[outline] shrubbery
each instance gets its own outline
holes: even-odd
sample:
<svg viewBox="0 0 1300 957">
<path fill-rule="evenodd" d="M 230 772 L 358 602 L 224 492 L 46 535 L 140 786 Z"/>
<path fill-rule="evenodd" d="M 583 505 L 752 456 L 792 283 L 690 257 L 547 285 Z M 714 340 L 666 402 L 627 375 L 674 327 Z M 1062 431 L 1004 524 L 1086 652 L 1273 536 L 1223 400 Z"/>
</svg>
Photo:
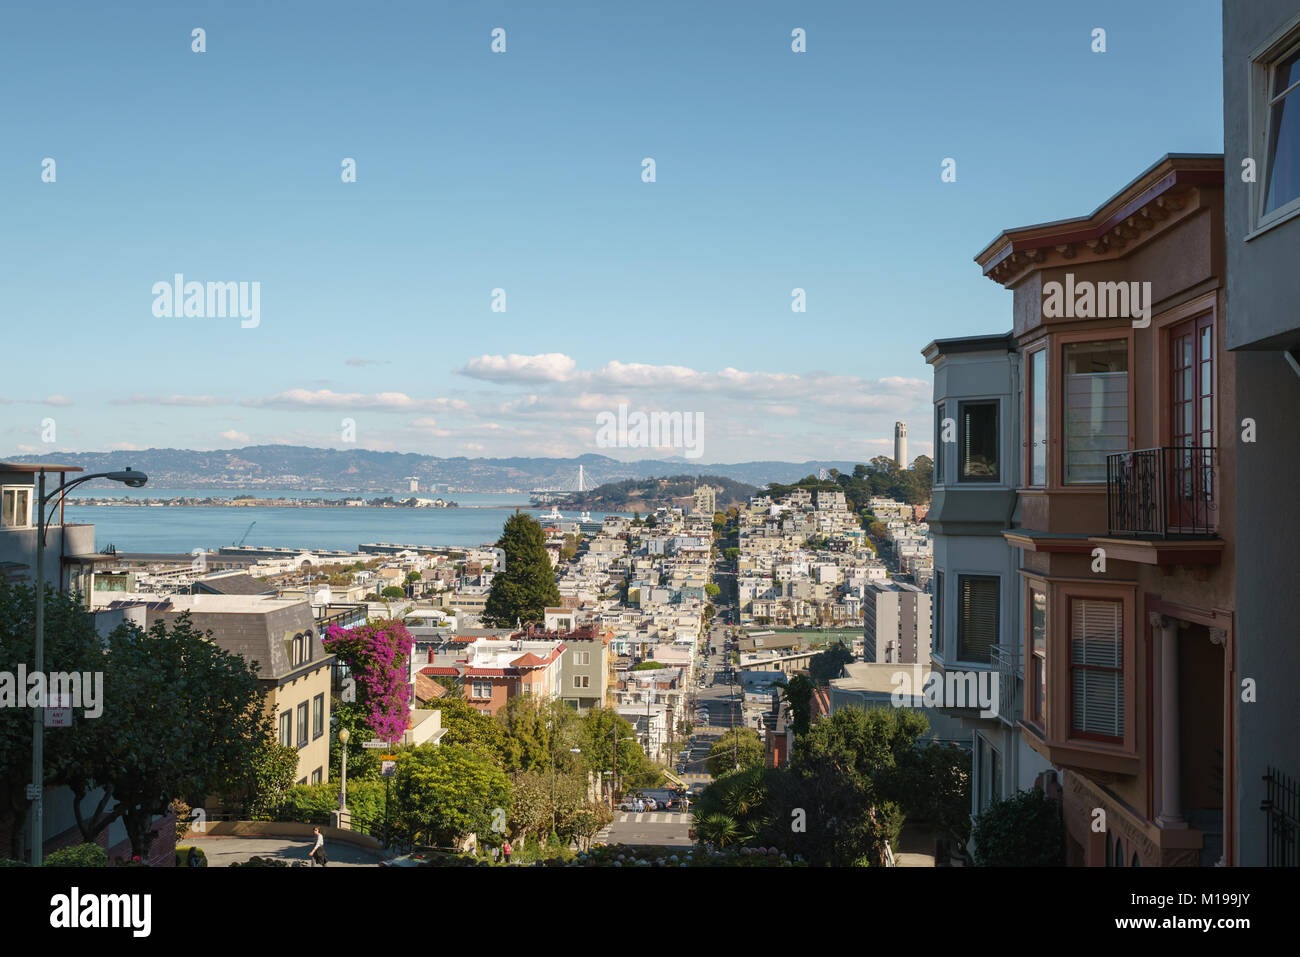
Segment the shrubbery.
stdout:
<svg viewBox="0 0 1300 957">
<path fill-rule="evenodd" d="M 281 821 L 318 821 L 327 819 L 330 813 L 338 810 L 339 787 L 337 782 L 324 782 L 318 784 L 296 785 L 287 790 L 273 817 Z M 382 821 L 384 817 L 385 785 L 382 781 L 349 781 L 347 797 L 348 809 L 354 819 L 370 822 Z"/>
<path fill-rule="evenodd" d="M 50 867 L 108 867 L 108 857 L 106 851 L 97 844 L 88 843 L 55 851 L 44 858 L 41 866 Z"/>
<path fill-rule="evenodd" d="M 974 851 L 977 866 L 1031 867 L 1064 865 L 1064 828 L 1059 804 L 1037 790 L 1020 791 L 1007 799 L 993 802 L 976 820 L 973 831 Z"/>
</svg>

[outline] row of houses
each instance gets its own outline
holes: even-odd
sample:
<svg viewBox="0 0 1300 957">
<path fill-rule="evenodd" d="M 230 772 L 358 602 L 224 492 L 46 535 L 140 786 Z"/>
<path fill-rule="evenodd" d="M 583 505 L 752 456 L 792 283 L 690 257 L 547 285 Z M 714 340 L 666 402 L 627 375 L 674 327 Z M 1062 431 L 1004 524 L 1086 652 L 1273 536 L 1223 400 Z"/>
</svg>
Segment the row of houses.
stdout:
<svg viewBox="0 0 1300 957">
<path fill-rule="evenodd" d="M 1300 752 L 1290 691 L 1300 678 L 1292 635 L 1300 613 L 1294 580 L 1297 511 L 1287 505 L 1300 456 L 1299 272 L 1293 267 L 1300 244 L 1300 165 L 1294 150 L 1277 147 L 1294 128 L 1300 97 L 1290 71 L 1300 51 L 1300 13 L 1293 0 L 1227 1 L 1224 8 L 1225 156 L 1165 155 L 1092 211 L 1076 218 L 1005 230 L 975 257 L 985 275 L 1014 294 L 1009 332 L 932 341 L 923 351 L 934 372 L 935 473 L 929 522 L 934 535 L 934 669 L 991 674 L 1001 693 L 995 716 L 953 708 L 974 751 L 973 815 L 1000 797 L 1037 785 L 1060 797 L 1066 826 L 1068 863 L 1088 866 L 1297 865 L 1294 813 Z M 1259 165 L 1258 178 L 1241 175 L 1246 158 Z"/>
</svg>

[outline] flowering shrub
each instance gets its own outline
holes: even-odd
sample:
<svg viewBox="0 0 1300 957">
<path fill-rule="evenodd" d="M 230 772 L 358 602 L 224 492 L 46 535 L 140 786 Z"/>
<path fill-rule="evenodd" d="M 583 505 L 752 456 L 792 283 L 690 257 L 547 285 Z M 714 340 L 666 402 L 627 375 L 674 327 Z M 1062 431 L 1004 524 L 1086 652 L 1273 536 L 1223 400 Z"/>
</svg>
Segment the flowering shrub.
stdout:
<svg viewBox="0 0 1300 957">
<path fill-rule="evenodd" d="M 326 651 L 336 655 L 347 664 L 356 683 L 357 702 L 365 708 L 368 724 L 378 738 L 392 742 L 400 738 L 408 728 L 411 693 L 408 664 L 414 641 L 402 621 L 387 619 L 348 629 L 332 624 L 320 640 Z"/>
</svg>

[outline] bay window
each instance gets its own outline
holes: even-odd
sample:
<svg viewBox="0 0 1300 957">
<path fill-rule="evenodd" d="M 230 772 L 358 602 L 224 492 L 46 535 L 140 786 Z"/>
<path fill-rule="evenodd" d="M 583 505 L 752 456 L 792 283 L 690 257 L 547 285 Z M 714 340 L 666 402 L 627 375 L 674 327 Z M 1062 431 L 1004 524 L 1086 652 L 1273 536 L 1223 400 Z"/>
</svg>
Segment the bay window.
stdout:
<svg viewBox="0 0 1300 957">
<path fill-rule="evenodd" d="M 1064 348 L 1064 411 L 1065 445 L 1064 480 L 1066 484 L 1104 483 L 1106 479 L 1106 455 L 1128 449 L 1128 351 L 1126 339 L 1066 344 Z"/>
</svg>

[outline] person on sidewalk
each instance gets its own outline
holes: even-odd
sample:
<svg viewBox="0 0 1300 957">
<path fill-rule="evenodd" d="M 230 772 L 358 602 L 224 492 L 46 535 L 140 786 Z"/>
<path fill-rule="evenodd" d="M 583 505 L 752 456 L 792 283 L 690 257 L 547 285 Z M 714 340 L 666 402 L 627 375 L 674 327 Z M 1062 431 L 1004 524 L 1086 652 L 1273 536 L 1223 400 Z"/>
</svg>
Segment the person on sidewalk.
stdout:
<svg viewBox="0 0 1300 957">
<path fill-rule="evenodd" d="M 507 839 L 502 845 L 501 849 L 506 865 L 509 865 L 511 853 L 512 853 L 512 846 Z"/>
<path fill-rule="evenodd" d="M 309 855 L 313 862 L 313 866 L 319 865 L 323 867 L 327 865 L 327 856 L 324 847 L 324 840 L 321 832 L 319 826 L 313 828 L 315 836 L 315 844 Z"/>
</svg>

